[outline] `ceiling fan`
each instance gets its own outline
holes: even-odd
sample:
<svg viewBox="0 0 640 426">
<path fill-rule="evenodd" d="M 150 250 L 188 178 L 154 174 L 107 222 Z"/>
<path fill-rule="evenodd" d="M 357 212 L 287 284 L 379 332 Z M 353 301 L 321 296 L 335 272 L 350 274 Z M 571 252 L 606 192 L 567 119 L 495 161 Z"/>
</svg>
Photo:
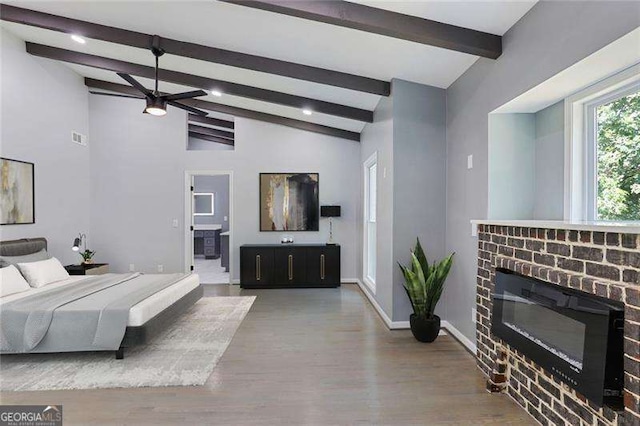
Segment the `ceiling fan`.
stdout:
<svg viewBox="0 0 640 426">
<path fill-rule="evenodd" d="M 135 88 L 141 92 L 144 96 L 118 94 L 90 91 L 90 93 L 99 95 L 129 98 L 146 99 L 146 106 L 143 112 L 156 116 L 162 116 L 166 114 L 167 104 L 201 116 L 205 116 L 209 114 L 204 111 L 184 104 L 176 101 L 183 99 L 193 98 L 208 95 L 204 90 L 197 90 L 175 94 L 169 94 L 161 95 L 158 89 L 158 68 L 159 57 L 166 53 L 159 46 L 159 36 L 154 36 L 151 50 L 155 57 L 155 89 L 152 91 L 147 89 L 139 82 L 130 75 L 122 73 L 116 73 Z"/>
</svg>

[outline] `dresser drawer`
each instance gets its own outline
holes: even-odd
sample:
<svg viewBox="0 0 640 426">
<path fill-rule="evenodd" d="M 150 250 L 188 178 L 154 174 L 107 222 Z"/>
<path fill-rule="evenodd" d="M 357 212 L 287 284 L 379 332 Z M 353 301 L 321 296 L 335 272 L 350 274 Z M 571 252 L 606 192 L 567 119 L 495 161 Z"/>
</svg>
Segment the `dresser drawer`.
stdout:
<svg viewBox="0 0 640 426">
<path fill-rule="evenodd" d="M 205 230 L 204 233 L 204 237 L 215 237 L 216 231 L 214 230 Z"/>
<path fill-rule="evenodd" d="M 207 256 L 211 256 L 216 255 L 215 248 L 213 247 L 205 247 L 204 250 L 204 255 Z"/>
<path fill-rule="evenodd" d="M 199 238 L 205 237 L 204 236 L 204 232 L 206 232 L 201 230 L 197 230 L 195 231 L 194 232 L 194 237 Z"/>
<path fill-rule="evenodd" d="M 209 247 L 209 246 L 213 247 L 215 244 L 215 238 L 209 238 L 205 237 L 204 239 L 204 243 L 205 247 Z"/>
</svg>

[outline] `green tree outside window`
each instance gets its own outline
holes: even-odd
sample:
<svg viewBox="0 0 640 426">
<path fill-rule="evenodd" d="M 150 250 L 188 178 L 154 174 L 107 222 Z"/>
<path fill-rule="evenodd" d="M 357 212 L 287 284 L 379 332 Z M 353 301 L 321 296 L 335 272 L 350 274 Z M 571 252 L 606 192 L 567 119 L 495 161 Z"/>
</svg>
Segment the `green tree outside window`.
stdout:
<svg viewBox="0 0 640 426">
<path fill-rule="evenodd" d="M 640 220 L 640 91 L 604 105 L 597 108 L 597 206 L 598 220 Z"/>
</svg>

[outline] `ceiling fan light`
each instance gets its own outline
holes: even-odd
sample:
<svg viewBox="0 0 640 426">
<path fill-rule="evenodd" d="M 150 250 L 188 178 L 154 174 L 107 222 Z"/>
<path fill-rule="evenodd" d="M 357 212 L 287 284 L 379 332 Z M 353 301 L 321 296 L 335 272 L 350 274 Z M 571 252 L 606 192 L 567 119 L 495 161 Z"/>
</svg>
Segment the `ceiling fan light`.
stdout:
<svg viewBox="0 0 640 426">
<path fill-rule="evenodd" d="M 145 110 L 146 113 L 156 116 L 162 116 L 166 114 L 166 110 L 164 109 L 159 108 L 155 107 L 147 107 Z"/>
<path fill-rule="evenodd" d="M 163 116 L 167 113 L 166 108 L 166 101 L 160 98 L 147 98 L 147 105 L 144 112 L 155 116 Z"/>
</svg>

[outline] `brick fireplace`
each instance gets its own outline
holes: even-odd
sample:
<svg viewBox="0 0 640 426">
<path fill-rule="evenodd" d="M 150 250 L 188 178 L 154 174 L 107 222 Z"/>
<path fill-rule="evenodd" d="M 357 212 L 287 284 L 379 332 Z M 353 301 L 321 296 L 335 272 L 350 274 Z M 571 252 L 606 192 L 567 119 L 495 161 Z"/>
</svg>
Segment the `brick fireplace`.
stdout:
<svg viewBox="0 0 640 426">
<path fill-rule="evenodd" d="M 477 313 L 476 336 L 478 366 L 489 378 L 487 388 L 494 392 L 505 392 L 540 423 L 552 425 L 627 425 L 640 426 L 640 235 L 635 233 L 607 232 L 596 230 L 579 230 L 478 224 L 478 268 L 476 305 Z M 492 295 L 494 291 L 496 268 L 503 268 L 560 286 L 571 288 L 623 303 L 625 312 L 624 335 L 624 410 L 615 411 L 607 406 L 600 408 L 491 333 L 492 309 Z"/>
</svg>

